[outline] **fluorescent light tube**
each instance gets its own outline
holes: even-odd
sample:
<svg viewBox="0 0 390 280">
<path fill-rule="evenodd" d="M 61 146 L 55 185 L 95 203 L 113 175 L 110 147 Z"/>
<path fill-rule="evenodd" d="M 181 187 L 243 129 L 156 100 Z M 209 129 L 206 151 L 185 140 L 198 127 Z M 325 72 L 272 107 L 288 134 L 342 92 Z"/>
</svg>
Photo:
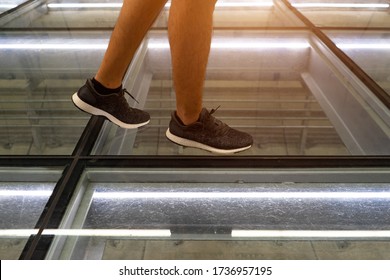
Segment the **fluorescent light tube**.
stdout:
<svg viewBox="0 0 390 280">
<path fill-rule="evenodd" d="M 272 42 L 266 41 L 262 42 L 259 40 L 256 42 L 248 42 L 236 40 L 232 41 L 215 42 L 211 44 L 211 49 L 278 49 L 282 48 L 293 49 L 301 49 L 308 48 L 311 46 L 307 43 L 303 42 L 277 42 L 279 41 Z M 19 50 L 104 50 L 108 47 L 106 43 L 99 44 L 97 43 L 87 43 L 79 44 L 75 43 L 73 44 L 65 43 L 61 44 L 57 43 L 21 43 L 17 44 L 13 43 L 8 44 L 7 43 L 3 44 L 0 44 L 0 49 Z M 151 42 L 147 44 L 149 49 L 169 49 L 169 43 L 165 42 Z"/>
<path fill-rule="evenodd" d="M 84 8 L 120 8 L 122 7 L 122 3 L 50 3 L 47 5 L 49 9 L 63 9 Z M 260 7 L 270 7 L 274 6 L 272 1 L 264 2 L 254 2 L 248 1 L 250 2 L 217 2 L 216 7 L 229 7 L 236 8 L 247 7 L 251 8 Z M 171 6 L 171 5 L 170 1 L 164 6 L 167 8 Z"/>
<path fill-rule="evenodd" d="M 318 231 L 314 230 L 299 230 L 295 231 L 291 230 L 232 230 L 231 236 L 238 238 L 276 238 L 274 239 L 283 238 L 390 238 L 390 231 L 378 231 L 374 230 L 370 231 L 354 230 L 322 230 Z"/>
<path fill-rule="evenodd" d="M 30 197 L 49 197 L 52 193 L 52 191 L 42 190 L 1 190 L 0 193 L 0 197 L 16 197 L 14 196 L 21 197 L 25 197 L 23 196 Z"/>
<path fill-rule="evenodd" d="M 297 8 L 382 8 L 384 9 L 389 8 L 389 4 L 375 3 L 293 3 L 292 5 Z M 47 5 L 49 9 L 62 9 L 85 8 L 93 9 L 96 8 L 121 8 L 123 3 L 50 3 Z M 247 7 L 251 8 L 260 7 L 273 7 L 273 1 L 263 2 L 250 2 L 217 2 L 216 7 L 238 8 Z M 171 4 L 168 2 L 165 7 L 170 7 Z M 13 5 L 8 5 L 4 4 L 3 6 L 8 7 Z"/>
<path fill-rule="evenodd" d="M 276 42 L 278 41 L 272 42 L 266 41 L 262 42 L 259 40 L 256 42 L 248 42 L 236 40 L 232 41 L 215 42 L 211 43 L 211 48 L 214 49 L 282 49 L 280 48 L 289 49 L 304 49 L 310 47 L 309 43 L 301 42 Z M 170 44 L 163 42 L 159 43 L 157 42 L 148 42 L 148 48 L 153 49 L 168 49 Z"/>
<path fill-rule="evenodd" d="M 259 40 L 255 42 L 238 41 L 230 41 L 214 42 L 210 45 L 212 49 L 226 50 L 243 49 L 249 50 L 264 49 L 302 49 L 309 48 L 311 44 L 304 42 L 287 42 L 279 41 L 272 42 L 266 41 L 262 42 Z M 105 50 L 107 47 L 107 43 L 83 43 L 81 44 L 73 43 L 74 44 L 66 43 L 3 43 L 0 46 L 0 50 L 74 50 Z M 370 43 L 366 44 L 356 43 L 340 43 L 336 45 L 342 49 L 367 49 L 378 50 L 380 49 L 385 50 L 390 49 L 390 44 L 384 43 L 380 44 Z M 148 45 L 148 49 L 169 49 L 169 43 L 165 42 L 161 42 L 151 41 Z"/>
<path fill-rule="evenodd" d="M 383 9 L 389 8 L 389 4 L 371 3 L 372 4 L 364 3 L 292 3 L 292 7 L 293 6 L 297 8 L 385 8 Z"/>
<path fill-rule="evenodd" d="M 17 5 L 13 4 L 0 4 L 0 9 L 11 9 L 17 7 Z"/>
<path fill-rule="evenodd" d="M 49 3 L 47 5 L 49 9 L 64 9 L 83 8 L 93 9 L 96 8 L 121 8 L 123 4 L 121 3 Z"/>
<path fill-rule="evenodd" d="M 336 45 L 338 46 L 337 47 L 341 49 L 355 49 L 362 50 L 366 49 L 375 50 L 390 50 L 390 43 L 386 44 L 387 43 L 366 43 L 368 44 L 360 43 L 340 43 Z"/>
<path fill-rule="evenodd" d="M 64 44 L 52 43 L 54 44 L 46 43 L 22 43 L 18 44 L 12 43 L 14 44 L 0 44 L 0 49 L 26 50 L 104 50 L 107 48 L 107 44 Z"/>
<path fill-rule="evenodd" d="M 171 233 L 169 229 L 47 229 L 42 232 L 43 235 L 68 236 L 96 236 L 119 237 L 170 237 Z M 38 233 L 38 229 L 2 229 L 0 232 L 0 237 L 27 237 Z"/>
</svg>

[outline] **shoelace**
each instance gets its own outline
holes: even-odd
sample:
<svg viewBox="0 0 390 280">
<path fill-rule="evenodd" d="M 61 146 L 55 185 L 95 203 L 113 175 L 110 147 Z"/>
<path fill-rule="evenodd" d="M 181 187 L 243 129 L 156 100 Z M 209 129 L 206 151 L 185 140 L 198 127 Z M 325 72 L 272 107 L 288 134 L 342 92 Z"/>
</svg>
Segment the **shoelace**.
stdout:
<svg viewBox="0 0 390 280">
<path fill-rule="evenodd" d="M 136 104 L 137 102 L 139 104 L 138 100 L 128 91 L 127 92 L 127 88 L 126 90 L 124 87 L 123 92 L 129 95 L 132 99 L 136 101 Z"/>
<path fill-rule="evenodd" d="M 211 109 L 210 114 L 211 115 L 217 111 L 220 107 L 220 104 L 217 108 L 213 109 Z"/>
<path fill-rule="evenodd" d="M 219 135 L 223 135 L 229 131 L 230 127 L 226 124 L 220 120 L 211 115 L 215 113 L 220 107 L 220 104 L 217 108 L 213 109 L 211 109 L 209 114 L 211 119 L 212 119 L 213 123 L 219 127 L 218 129 Z"/>
</svg>

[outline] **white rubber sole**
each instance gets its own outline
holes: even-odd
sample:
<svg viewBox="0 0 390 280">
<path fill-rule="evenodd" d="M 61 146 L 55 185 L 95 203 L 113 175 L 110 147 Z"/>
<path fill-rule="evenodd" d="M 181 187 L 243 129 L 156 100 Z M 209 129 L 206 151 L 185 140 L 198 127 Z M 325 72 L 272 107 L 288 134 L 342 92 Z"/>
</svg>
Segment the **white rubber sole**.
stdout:
<svg viewBox="0 0 390 280">
<path fill-rule="evenodd" d="M 94 107 L 83 101 L 78 97 L 77 92 L 76 93 L 72 95 L 72 100 L 76 107 L 90 114 L 95 115 L 103 116 L 105 117 L 113 123 L 123 128 L 128 129 L 134 129 L 145 125 L 149 123 L 151 121 L 149 120 L 143 123 L 135 124 L 131 124 L 125 123 L 116 118 L 110 114 L 104 111 Z"/>
<path fill-rule="evenodd" d="M 228 150 L 215 148 L 195 141 L 179 137 L 175 135 L 170 132 L 169 127 L 166 132 L 166 137 L 170 140 L 175 143 L 183 146 L 197 148 L 205 150 L 213 153 L 220 154 L 231 154 L 243 151 L 248 149 L 251 148 L 251 145 L 245 147 L 234 149 L 230 149 Z"/>
</svg>

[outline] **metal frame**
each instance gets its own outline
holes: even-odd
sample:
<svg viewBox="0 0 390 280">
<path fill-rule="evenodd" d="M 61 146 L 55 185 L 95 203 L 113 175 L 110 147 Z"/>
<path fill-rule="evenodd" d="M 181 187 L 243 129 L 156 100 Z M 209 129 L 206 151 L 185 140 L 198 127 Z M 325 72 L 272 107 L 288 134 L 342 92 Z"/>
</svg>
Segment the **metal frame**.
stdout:
<svg viewBox="0 0 390 280">
<path fill-rule="evenodd" d="M 64 218 L 73 215 L 68 208 L 71 203 L 77 188 L 87 171 L 94 176 L 103 176 L 102 168 L 116 168 L 127 169 L 126 172 L 135 173 L 141 169 L 145 169 L 149 172 L 165 170 L 163 177 L 168 178 L 170 173 L 166 170 L 179 170 L 185 174 L 190 174 L 194 171 L 211 169 L 218 173 L 236 169 L 246 172 L 246 178 L 255 178 L 271 182 L 281 182 L 290 179 L 297 181 L 312 180 L 320 182 L 327 178 L 331 174 L 333 181 L 363 180 L 368 182 L 385 183 L 389 182 L 390 155 L 383 156 L 317 157 L 304 156 L 300 157 L 278 156 L 232 156 L 224 157 L 204 156 L 194 157 L 172 156 L 107 156 L 91 155 L 99 134 L 102 130 L 104 119 L 92 116 L 72 154 L 68 156 L 0 156 L 0 167 L 4 168 L 47 167 L 60 167 L 64 170 L 36 226 L 39 230 L 37 235 L 31 236 L 25 247 L 20 259 L 44 259 L 50 251 L 51 245 L 61 243 L 53 236 L 42 235 L 44 229 L 51 228 L 61 228 Z M 307 28 L 315 34 L 356 76 L 366 86 L 371 90 L 386 107 L 390 109 L 390 97 L 361 69 L 333 44 L 326 35 L 309 21 L 285 0 L 283 0 L 284 5 L 302 20 Z M 14 16 L 13 10 L 0 16 L 0 23 L 6 21 L 8 17 Z M 36 5 L 41 1 L 28 1 L 28 4 Z M 28 7 L 24 5 L 20 8 Z M 158 173 L 153 173 L 156 177 Z M 353 178 L 349 177 L 352 173 Z"/>
</svg>

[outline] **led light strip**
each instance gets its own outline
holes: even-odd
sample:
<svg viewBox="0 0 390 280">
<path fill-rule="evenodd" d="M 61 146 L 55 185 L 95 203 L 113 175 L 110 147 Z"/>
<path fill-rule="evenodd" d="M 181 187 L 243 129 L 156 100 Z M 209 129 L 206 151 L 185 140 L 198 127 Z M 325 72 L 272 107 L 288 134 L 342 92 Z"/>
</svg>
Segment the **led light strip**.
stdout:
<svg viewBox="0 0 390 280">
<path fill-rule="evenodd" d="M 252 8 L 259 7 L 271 7 L 274 5 L 272 1 L 266 2 L 256 2 L 252 1 L 254 2 L 217 2 L 215 6 L 217 7 L 221 7 L 225 8 L 226 7 L 230 8 L 231 7 L 235 8 L 248 7 Z M 168 2 L 166 6 L 170 6 L 170 2 L 169 4 Z"/>
<path fill-rule="evenodd" d="M 390 238 L 390 231 L 382 230 L 317 230 L 232 230 L 231 236 L 234 238 L 271 238 L 275 239 L 282 238 L 341 238 L 347 239 L 360 238 Z M 172 232 L 168 229 L 159 229 L 155 230 L 149 229 L 135 229 L 131 230 L 121 229 L 51 229 L 49 230 L 44 230 L 42 235 L 67 236 L 86 236 L 90 237 L 94 236 L 105 237 L 170 237 Z M 22 237 L 28 237 L 38 233 L 38 229 L 4 229 L 0 231 L 0 237 L 13 237 L 17 238 Z"/>
<path fill-rule="evenodd" d="M 348 230 L 335 230 L 337 231 L 327 230 L 316 231 L 308 230 L 299 230 L 295 231 L 287 230 L 232 230 L 231 236 L 237 238 L 241 237 L 242 238 L 295 238 L 350 238 L 390 238 L 390 231 L 380 231 L 372 230 L 374 231 Z"/>
<path fill-rule="evenodd" d="M 52 193 L 52 191 L 40 190 L 31 190 L 27 191 L 25 190 L 1 190 L 0 193 L 0 197 L 16 197 L 14 196 L 21 197 L 25 197 L 23 196 L 32 197 L 49 197 Z"/>
<path fill-rule="evenodd" d="M 122 7 L 122 3 L 50 3 L 47 5 L 49 9 L 64 9 L 85 8 L 120 8 Z M 235 8 L 246 7 L 252 8 L 259 7 L 271 7 L 273 6 L 273 2 L 269 1 L 270 2 L 217 2 L 216 7 L 231 7 Z M 170 8 L 171 4 L 169 1 L 165 6 L 165 8 Z"/>
<path fill-rule="evenodd" d="M 381 8 L 388 9 L 390 5 L 388 4 L 373 3 L 369 4 L 365 3 L 294 3 L 291 5 L 297 8 Z"/>
<path fill-rule="evenodd" d="M 82 8 L 86 8 L 90 9 L 97 8 L 121 8 L 123 4 L 121 3 L 49 3 L 47 5 L 49 9 L 65 9 Z"/>
<path fill-rule="evenodd" d="M 13 4 L 0 4 L 0 9 L 11 9 L 17 7 L 17 5 Z"/>
<path fill-rule="evenodd" d="M 0 49 L 9 50 L 64 50 L 104 50 L 107 48 L 107 44 L 59 44 L 55 43 L 51 44 L 47 43 L 22 43 L 18 44 L 0 44 Z"/>
<path fill-rule="evenodd" d="M 309 43 L 291 42 L 235 42 L 231 42 L 222 42 L 221 43 L 215 42 L 211 44 L 211 49 L 278 49 L 282 48 L 291 49 L 304 49 L 310 47 Z M 167 49 L 170 47 L 168 43 L 158 43 L 152 42 L 148 44 L 148 48 L 153 49 Z"/>
<path fill-rule="evenodd" d="M 124 229 L 49 229 L 43 231 L 42 235 L 68 236 L 96 236 L 119 237 L 170 237 L 171 233 L 169 229 L 128 229 L 130 230 Z M 0 231 L 0 237 L 27 237 L 38 233 L 38 229 L 4 229 Z"/>
<path fill-rule="evenodd" d="M 390 199 L 390 192 L 96 192 L 93 197 L 99 199 Z"/>
<path fill-rule="evenodd" d="M 293 3 L 292 6 L 299 8 L 375 8 L 386 9 L 390 7 L 390 4 L 374 3 L 366 4 L 368 3 Z M 48 6 L 49 9 L 63 9 L 86 8 L 121 8 L 123 3 L 49 3 Z M 270 1 L 268 2 L 217 2 L 216 7 L 238 8 L 243 7 L 255 8 L 256 7 L 272 7 L 274 3 Z M 171 5 L 169 1 L 165 6 L 167 9 Z"/>
<path fill-rule="evenodd" d="M 367 44 L 359 43 L 339 43 L 341 44 L 337 44 L 337 47 L 341 49 L 355 49 L 362 50 L 366 49 L 377 50 L 390 50 L 390 43 L 383 43 L 375 44 L 377 43 L 372 44 L 368 43 Z"/>
<path fill-rule="evenodd" d="M 7 50 L 104 50 L 107 48 L 107 44 L 78 44 L 36 43 L 21 43 L 19 44 L 11 43 L 9 44 L 0 44 L 0 49 Z M 211 46 L 212 49 L 277 49 L 281 48 L 294 49 L 302 49 L 311 47 L 308 43 L 268 42 L 254 42 L 231 42 L 227 42 L 219 43 L 212 43 Z M 149 49 L 169 49 L 169 44 L 164 42 L 160 43 L 153 43 L 155 42 L 147 44 Z"/>
<path fill-rule="evenodd" d="M 310 48 L 310 44 L 305 42 L 272 42 L 259 40 L 255 42 L 235 41 L 214 42 L 210 45 L 212 49 L 228 50 L 241 49 L 253 50 L 260 49 L 301 49 Z M 0 50 L 106 50 L 107 46 L 107 43 L 88 43 L 76 44 L 78 43 L 70 44 L 66 43 L 62 44 L 56 43 L 0 43 Z M 340 43 L 336 46 L 342 49 L 383 50 L 390 50 L 390 43 L 348 43 Z M 165 42 L 153 42 L 153 41 L 148 44 L 148 49 L 169 49 L 169 44 Z"/>
</svg>

